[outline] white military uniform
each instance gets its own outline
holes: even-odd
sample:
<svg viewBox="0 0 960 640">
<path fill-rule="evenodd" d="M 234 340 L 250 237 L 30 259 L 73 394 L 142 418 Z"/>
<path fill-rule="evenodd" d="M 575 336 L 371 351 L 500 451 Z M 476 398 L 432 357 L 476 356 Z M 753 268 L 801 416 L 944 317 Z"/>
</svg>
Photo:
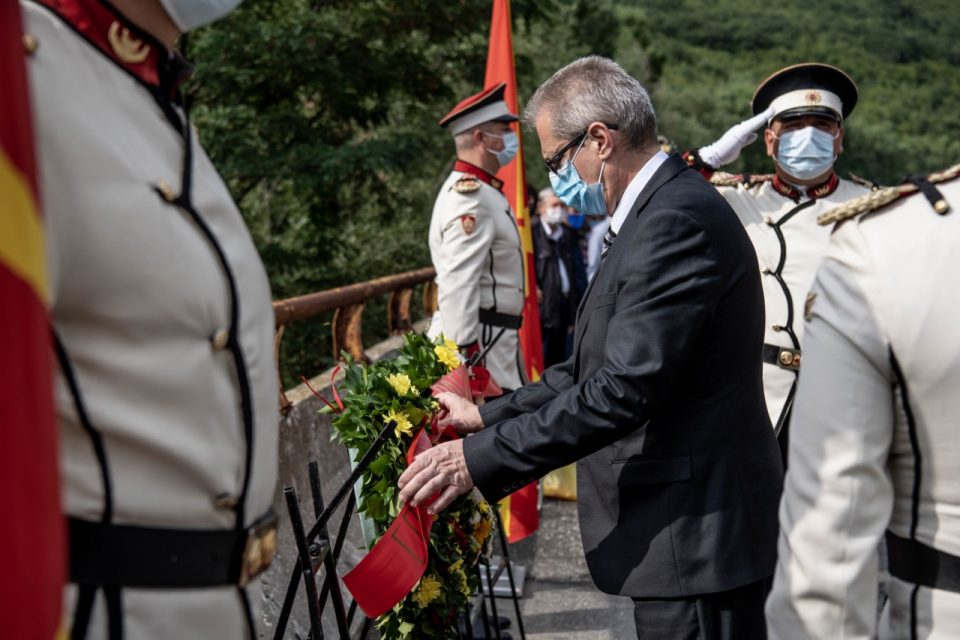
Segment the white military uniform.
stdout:
<svg viewBox="0 0 960 640">
<path fill-rule="evenodd" d="M 524 270 L 520 236 L 513 212 L 504 194 L 490 183 L 496 179 L 475 167 L 459 161 L 441 188 L 434 206 L 429 233 L 430 252 L 437 276 L 439 310 L 430 329 L 431 336 L 441 333 L 463 346 L 478 342 L 481 352 L 496 339 L 486 356 L 484 363 L 497 383 L 505 389 L 517 389 L 525 383 L 517 329 L 506 328 L 497 340 L 502 327 L 494 323 L 481 321 L 481 311 L 520 317 L 524 302 Z"/>
<path fill-rule="evenodd" d="M 916 194 L 887 208 L 838 225 L 813 288 L 814 297 L 806 330 L 804 357 L 793 420 L 789 451 L 790 466 L 780 509 L 779 561 L 766 610 L 771 639 L 876 638 L 877 628 L 878 543 L 887 530 L 907 543 L 911 540 L 954 556 L 960 556 L 960 443 L 956 422 L 960 411 L 960 336 L 956 324 L 960 299 L 960 180 L 938 186 L 954 211 L 938 216 L 924 197 Z M 960 638 L 960 592 L 922 586 L 892 576 L 879 625 L 880 639 Z M 916 562 L 894 563 L 895 548 L 888 539 L 891 575 L 920 568 Z M 856 202 L 843 208 L 854 212 Z"/>
<path fill-rule="evenodd" d="M 70 21 L 34 2 L 23 2 L 25 30 L 38 44 L 28 61 L 48 249 L 53 328 L 63 350 L 56 394 L 60 429 L 64 507 L 72 521 L 162 529 L 240 532 L 270 510 L 277 476 L 277 397 L 272 345 L 274 324 L 268 280 L 249 233 L 225 185 L 193 135 L 189 153 L 193 168 L 184 179 L 185 138 L 174 124 L 184 113 L 161 95 L 156 60 L 161 45 L 127 25 L 103 3 L 61 0 L 58 4 Z M 248 638 L 249 620 L 259 619 L 260 587 L 256 579 L 243 590 L 236 583 L 198 588 L 131 588 L 114 589 L 116 607 L 108 614 L 106 590 L 98 587 L 92 607 L 79 613 L 91 615 L 87 638 L 107 638 L 108 621 L 120 624 L 124 637 L 140 639 Z M 74 621 L 80 589 L 70 584 L 65 601 L 67 624 Z M 123 570 L 119 553 L 94 569 Z M 143 558 L 157 550 L 144 547 Z M 167 201 L 182 193 L 179 203 Z"/>
<path fill-rule="evenodd" d="M 802 192 L 771 177 L 754 177 L 742 180 L 716 173 L 712 180 L 744 225 L 756 251 L 762 278 L 765 306 L 765 357 L 763 376 L 765 397 L 771 423 L 778 432 L 788 417 L 796 380 L 803 335 L 802 314 L 806 297 L 829 241 L 830 229 L 816 224 L 817 216 L 850 199 L 867 193 L 868 189 L 855 183 L 832 176 L 825 184 Z M 732 182 L 737 186 L 726 186 Z"/>
</svg>

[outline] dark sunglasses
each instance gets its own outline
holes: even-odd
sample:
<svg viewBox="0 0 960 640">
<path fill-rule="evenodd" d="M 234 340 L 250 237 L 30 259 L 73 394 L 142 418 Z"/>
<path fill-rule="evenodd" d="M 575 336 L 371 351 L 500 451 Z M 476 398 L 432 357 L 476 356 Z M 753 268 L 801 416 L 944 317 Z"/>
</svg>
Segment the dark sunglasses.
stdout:
<svg viewBox="0 0 960 640">
<path fill-rule="evenodd" d="M 561 164 L 566 153 L 572 148 L 580 144 L 588 133 L 586 129 L 579 134 L 567 143 L 550 158 L 544 160 L 546 166 L 549 172 L 557 173 L 560 168 Z M 618 130 L 618 125 L 603 123 L 609 130 Z"/>
</svg>

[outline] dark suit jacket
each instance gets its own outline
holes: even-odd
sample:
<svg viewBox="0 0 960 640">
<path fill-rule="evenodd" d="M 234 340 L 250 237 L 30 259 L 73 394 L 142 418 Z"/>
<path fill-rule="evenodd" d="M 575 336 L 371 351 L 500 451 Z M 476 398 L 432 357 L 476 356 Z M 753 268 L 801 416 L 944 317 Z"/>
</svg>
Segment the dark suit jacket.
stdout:
<svg viewBox="0 0 960 640">
<path fill-rule="evenodd" d="M 474 481 L 488 499 L 497 500 L 550 470 L 576 460 L 581 534 L 589 570 L 602 591 L 635 597 L 666 598 L 724 591 L 771 576 L 775 564 L 778 504 L 783 473 L 778 449 L 765 407 L 761 379 L 764 308 L 755 252 L 735 214 L 712 186 L 673 155 L 656 172 L 638 198 L 578 310 L 574 353 L 568 361 L 546 370 L 542 380 L 480 407 L 485 429 L 463 441 L 467 465 Z"/>
</svg>

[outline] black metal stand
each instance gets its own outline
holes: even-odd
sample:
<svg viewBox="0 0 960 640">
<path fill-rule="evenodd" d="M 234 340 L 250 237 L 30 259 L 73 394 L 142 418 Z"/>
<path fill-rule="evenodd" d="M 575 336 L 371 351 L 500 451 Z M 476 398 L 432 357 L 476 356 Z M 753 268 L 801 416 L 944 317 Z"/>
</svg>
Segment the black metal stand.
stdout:
<svg viewBox="0 0 960 640">
<path fill-rule="evenodd" d="M 305 531 L 297 493 L 292 487 L 285 487 L 284 492 L 298 557 L 291 573 L 281 610 L 275 625 L 274 640 L 280 640 L 284 637 L 301 579 L 306 593 L 310 627 L 309 640 L 323 640 L 322 615 L 329 599 L 336 620 L 338 635 L 341 640 L 350 640 L 350 629 L 359 609 L 355 600 L 346 605 L 337 572 L 337 567 L 350 522 L 356 508 L 355 484 L 379 453 L 386 441 L 392 437 L 396 423 L 389 422 L 359 461 L 344 484 L 340 487 L 328 505 L 324 504 L 318 466 L 312 461 L 308 467 L 312 503 L 315 520 L 309 530 Z M 493 508 L 502 552 L 501 561 L 494 570 L 483 557 L 477 567 L 477 577 L 486 577 L 488 590 L 480 589 L 479 616 L 487 639 L 502 638 L 493 587 L 503 572 L 507 571 L 520 639 L 525 640 L 525 636 L 506 538 L 498 512 Z M 346 499 L 346 504 L 335 537 L 331 539 L 328 525 L 334 512 Z M 468 601 L 464 615 L 467 640 L 474 640 L 474 624 L 471 605 Z M 365 617 L 357 640 L 365 640 L 373 625 L 373 621 Z M 322 568 L 324 574 L 319 589 L 317 582 L 318 571 Z"/>
</svg>

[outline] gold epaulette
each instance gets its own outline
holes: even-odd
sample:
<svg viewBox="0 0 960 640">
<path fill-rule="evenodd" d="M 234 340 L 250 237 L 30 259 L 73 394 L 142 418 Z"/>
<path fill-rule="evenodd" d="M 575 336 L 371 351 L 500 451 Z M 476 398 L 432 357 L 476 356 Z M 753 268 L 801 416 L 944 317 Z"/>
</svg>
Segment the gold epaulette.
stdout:
<svg viewBox="0 0 960 640">
<path fill-rule="evenodd" d="M 453 190 L 459 193 L 471 193 L 480 189 L 481 185 L 481 181 L 472 175 L 465 175 L 458 180 L 452 185 Z"/>
<path fill-rule="evenodd" d="M 749 187 L 772 180 L 774 174 L 734 174 L 716 171 L 708 181 L 715 186 L 733 186 L 744 185 Z"/>
<path fill-rule="evenodd" d="M 817 221 L 819 225 L 824 226 L 840 222 L 865 213 L 875 211 L 895 201 L 919 192 L 919 187 L 910 181 L 899 185 L 880 189 L 851 200 L 818 216 Z M 932 184 L 942 183 L 960 177 L 960 163 L 943 171 L 931 174 L 925 179 Z M 944 214 L 949 211 L 949 205 L 944 199 L 939 199 L 931 205 L 937 213 Z"/>
</svg>

